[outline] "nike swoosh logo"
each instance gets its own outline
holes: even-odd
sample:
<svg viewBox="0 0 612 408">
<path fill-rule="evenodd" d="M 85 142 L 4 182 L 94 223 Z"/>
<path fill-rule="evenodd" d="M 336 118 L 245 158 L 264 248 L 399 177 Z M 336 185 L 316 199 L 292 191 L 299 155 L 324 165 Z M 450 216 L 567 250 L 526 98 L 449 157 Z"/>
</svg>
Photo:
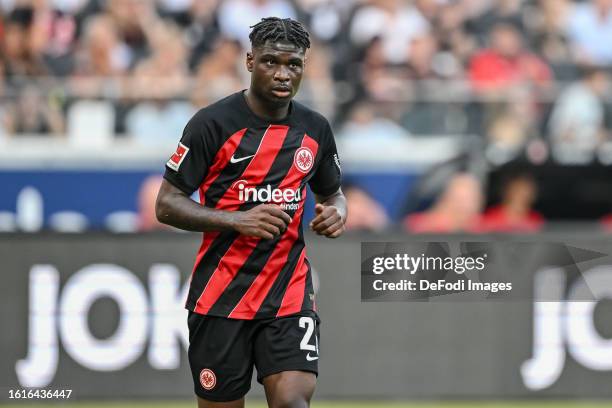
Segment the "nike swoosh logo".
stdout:
<svg viewBox="0 0 612 408">
<path fill-rule="evenodd" d="M 307 353 L 306 359 L 308 360 L 306 361 L 314 361 L 319 359 L 319 357 L 317 356 L 314 357 L 310 356 L 310 353 Z"/>
<path fill-rule="evenodd" d="M 230 159 L 230 163 L 235 164 L 251 158 L 255 156 L 256 155 L 251 155 L 249 156 L 242 157 L 240 158 L 235 158 L 233 155 Z"/>
</svg>

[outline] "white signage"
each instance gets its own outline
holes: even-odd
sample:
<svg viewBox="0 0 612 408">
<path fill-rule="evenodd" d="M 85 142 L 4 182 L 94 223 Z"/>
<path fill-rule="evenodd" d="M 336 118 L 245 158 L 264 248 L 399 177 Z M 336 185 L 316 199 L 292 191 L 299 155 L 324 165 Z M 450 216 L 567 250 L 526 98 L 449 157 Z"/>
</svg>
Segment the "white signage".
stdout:
<svg viewBox="0 0 612 408">
<path fill-rule="evenodd" d="M 57 371 L 60 343 L 71 358 L 82 366 L 95 371 L 115 371 L 124 369 L 138 359 L 143 353 L 149 339 L 148 360 L 153 368 L 163 370 L 177 369 L 180 364 L 181 344 L 186 348 L 188 344 L 187 315 L 184 305 L 188 289 L 188 282 L 180 288 L 181 275 L 174 265 L 156 264 L 149 269 L 149 297 L 145 288 L 133 273 L 121 266 L 110 264 L 94 264 L 85 267 L 70 277 L 61 292 L 57 268 L 51 265 L 35 265 L 30 270 L 29 293 L 29 335 L 27 357 L 16 363 L 16 371 L 20 384 L 24 387 L 44 387 L 51 383 Z M 97 339 L 89 330 L 88 318 L 92 304 L 100 298 L 108 298 L 116 302 L 120 311 L 118 327 L 109 338 Z"/>
</svg>

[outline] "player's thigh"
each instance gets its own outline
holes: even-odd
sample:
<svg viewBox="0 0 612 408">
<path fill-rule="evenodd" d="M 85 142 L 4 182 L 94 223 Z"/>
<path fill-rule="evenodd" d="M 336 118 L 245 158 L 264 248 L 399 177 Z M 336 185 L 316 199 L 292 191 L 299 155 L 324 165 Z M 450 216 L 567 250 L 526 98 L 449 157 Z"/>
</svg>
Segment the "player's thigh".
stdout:
<svg viewBox="0 0 612 408">
<path fill-rule="evenodd" d="M 198 408 L 244 408 L 245 401 L 244 397 L 238 400 L 226 402 L 217 402 L 209 401 L 197 396 Z"/>
<path fill-rule="evenodd" d="M 264 384 L 267 395 L 280 396 L 274 400 L 291 400 L 295 398 L 309 401 L 314 389 L 318 372 L 320 323 L 318 316 L 313 312 L 304 312 L 297 315 L 271 319 L 261 323 L 256 334 L 254 344 L 254 356 L 258 382 Z"/>
<path fill-rule="evenodd" d="M 241 400 L 250 388 L 254 362 L 253 360 L 252 322 L 200 315 L 190 312 L 188 317 L 189 335 L 190 342 L 188 352 L 189 361 L 194 383 L 194 392 L 198 398 L 211 403 L 233 403 Z M 239 407 L 242 405 L 202 405 L 198 406 L 225 407 Z"/>
<path fill-rule="evenodd" d="M 305 408 L 310 406 L 310 402 L 315 390 L 316 384 L 316 376 L 313 372 L 297 371 L 284 371 L 279 373 L 266 376 L 263 380 L 267 400 L 270 408 Z"/>
</svg>

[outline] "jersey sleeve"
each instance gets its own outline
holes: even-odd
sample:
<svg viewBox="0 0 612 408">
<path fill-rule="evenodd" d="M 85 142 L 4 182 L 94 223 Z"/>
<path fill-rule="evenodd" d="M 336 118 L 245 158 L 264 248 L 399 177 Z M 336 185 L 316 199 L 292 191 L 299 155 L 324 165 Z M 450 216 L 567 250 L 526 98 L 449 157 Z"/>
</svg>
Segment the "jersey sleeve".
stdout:
<svg viewBox="0 0 612 408">
<path fill-rule="evenodd" d="M 212 130 L 212 124 L 203 119 L 201 115 L 197 114 L 187 123 L 181 138 L 176 150 L 167 162 L 164 178 L 176 187 L 189 195 L 199 188 L 205 178 L 209 168 L 212 164 L 216 150 L 215 136 Z"/>
<path fill-rule="evenodd" d="M 341 168 L 333 133 L 330 126 L 326 121 L 321 141 L 321 158 L 317 168 L 313 176 L 308 183 L 315 194 L 323 196 L 328 196 L 336 192 L 341 187 Z"/>
</svg>

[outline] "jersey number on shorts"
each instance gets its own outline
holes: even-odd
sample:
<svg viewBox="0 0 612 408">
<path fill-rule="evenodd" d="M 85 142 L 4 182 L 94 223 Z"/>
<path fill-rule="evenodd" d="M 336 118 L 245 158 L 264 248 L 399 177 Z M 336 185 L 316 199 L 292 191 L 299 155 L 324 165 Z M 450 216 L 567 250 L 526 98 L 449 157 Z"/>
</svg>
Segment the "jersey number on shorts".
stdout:
<svg viewBox="0 0 612 408">
<path fill-rule="evenodd" d="M 315 341 L 315 345 L 309 344 L 312 337 L 315 331 L 316 324 L 315 320 L 311 317 L 300 317 L 299 322 L 300 329 L 305 327 L 306 331 L 300 343 L 300 349 L 307 351 L 312 351 L 316 352 L 317 356 L 311 356 L 309 352 L 306 357 L 307 361 L 312 361 L 318 359 L 318 340 L 316 335 L 314 335 Z"/>
</svg>

